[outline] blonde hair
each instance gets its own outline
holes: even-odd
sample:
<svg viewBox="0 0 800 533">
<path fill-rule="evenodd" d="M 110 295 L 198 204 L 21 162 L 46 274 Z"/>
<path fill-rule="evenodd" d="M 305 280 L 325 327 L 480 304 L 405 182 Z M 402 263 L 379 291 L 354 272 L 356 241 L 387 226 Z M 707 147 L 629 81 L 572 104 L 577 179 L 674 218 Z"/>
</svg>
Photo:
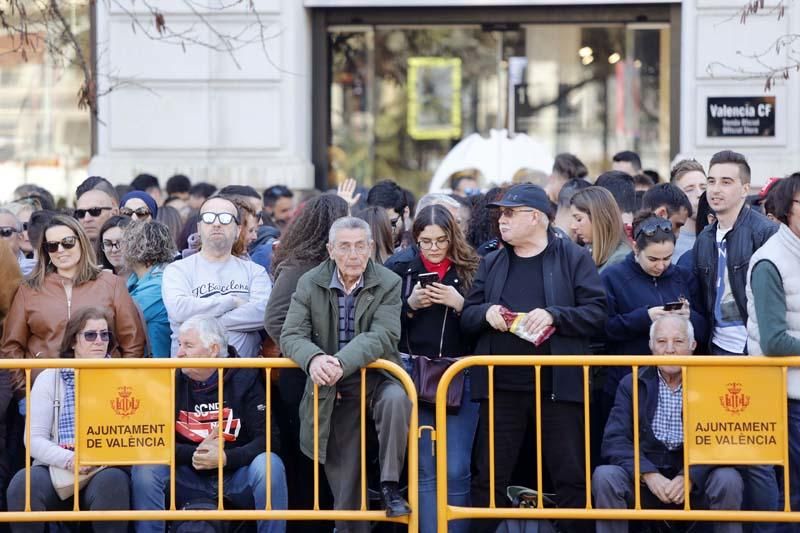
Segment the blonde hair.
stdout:
<svg viewBox="0 0 800 533">
<path fill-rule="evenodd" d="M 592 256 L 595 263 L 598 267 L 604 265 L 623 239 L 623 225 L 620 210 L 612 194 L 604 188 L 596 186 L 591 186 L 576 193 L 570 200 L 570 204 L 588 216 L 592 224 Z"/>
</svg>

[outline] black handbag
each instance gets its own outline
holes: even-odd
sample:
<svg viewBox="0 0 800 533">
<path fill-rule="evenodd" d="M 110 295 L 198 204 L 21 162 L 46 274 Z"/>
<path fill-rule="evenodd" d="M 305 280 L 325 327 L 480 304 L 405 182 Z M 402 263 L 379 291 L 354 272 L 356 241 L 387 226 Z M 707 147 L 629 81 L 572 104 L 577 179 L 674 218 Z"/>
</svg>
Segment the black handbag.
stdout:
<svg viewBox="0 0 800 533">
<path fill-rule="evenodd" d="M 441 378 L 445 371 L 458 359 L 450 357 L 441 357 L 443 340 L 449 307 L 445 310 L 440 339 L 439 356 L 434 358 L 412 354 L 410 344 L 407 338 L 409 354 L 401 354 L 411 360 L 411 376 L 415 386 L 419 403 L 436 406 L 436 395 Z M 461 405 L 464 388 L 464 372 L 458 374 L 451 380 L 447 393 L 447 408 L 457 410 Z"/>
</svg>

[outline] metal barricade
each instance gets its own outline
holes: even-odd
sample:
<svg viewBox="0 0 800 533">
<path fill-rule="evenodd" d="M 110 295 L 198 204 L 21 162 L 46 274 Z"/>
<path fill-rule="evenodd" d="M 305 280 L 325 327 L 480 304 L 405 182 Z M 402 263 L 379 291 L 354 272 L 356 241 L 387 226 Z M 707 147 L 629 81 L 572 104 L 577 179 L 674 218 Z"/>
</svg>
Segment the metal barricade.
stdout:
<svg viewBox="0 0 800 533">
<path fill-rule="evenodd" d="M 688 432 L 687 395 L 687 367 L 739 368 L 776 367 L 782 369 L 780 391 L 783 400 L 781 416 L 788 430 L 787 412 L 787 368 L 800 366 L 800 357 L 672 356 L 574 356 L 473 356 L 460 359 L 447 369 L 438 386 L 436 402 L 436 426 L 433 438 L 436 449 L 438 532 L 448 532 L 448 522 L 452 520 L 479 519 L 501 519 L 532 520 L 543 519 L 709 521 L 748 522 L 800 522 L 800 510 L 792 511 L 789 503 L 788 431 L 784 435 L 781 460 L 772 462 L 732 463 L 737 465 L 748 464 L 772 464 L 785 466 L 783 484 L 785 499 L 784 509 L 780 511 L 747 511 L 697 510 L 691 508 L 688 495 L 691 484 L 689 472 L 689 448 L 694 444 L 687 441 Z M 592 470 L 590 451 L 590 368 L 597 366 L 630 366 L 635 377 L 640 367 L 668 365 L 682 367 L 683 389 L 684 479 L 684 504 L 682 510 L 642 509 L 640 483 L 634 482 L 635 501 L 633 509 L 595 509 L 592 504 Z M 583 398 L 586 500 L 585 508 L 575 509 L 544 507 L 542 496 L 537 498 L 537 509 L 499 508 L 495 499 L 494 374 L 495 367 L 532 367 L 535 373 L 535 390 L 540 390 L 542 366 L 566 366 L 583 368 Z M 455 376 L 468 367 L 488 366 L 488 399 L 490 504 L 483 508 L 448 505 L 446 400 L 448 387 Z M 634 380 L 632 391 L 634 468 L 634 480 L 640 479 L 639 406 L 638 380 Z M 536 462 L 537 476 L 535 489 L 539 495 L 543 495 L 541 424 L 541 398 L 534 392 L 536 436 Z M 731 463 L 714 462 L 719 465 Z"/>
<path fill-rule="evenodd" d="M 175 413 L 175 370 L 183 368 L 214 368 L 223 376 L 224 369 L 241 368 L 257 368 L 266 370 L 265 394 L 266 398 L 266 510 L 225 510 L 223 502 L 224 490 L 219 490 L 217 509 L 212 511 L 176 510 L 175 497 L 175 448 L 173 444 L 170 462 L 170 493 L 168 511 L 136 511 L 132 510 L 80 511 L 79 498 L 74 498 L 73 511 L 32 512 L 30 505 L 30 471 L 31 467 L 30 446 L 26 445 L 25 512 L 0 512 L 0 522 L 107 521 L 126 521 L 149 520 L 167 521 L 184 520 L 321 520 L 376 521 L 406 524 L 410 533 L 418 531 L 418 492 L 417 399 L 414 384 L 404 369 L 394 363 L 380 359 L 361 369 L 360 441 L 361 465 L 361 505 L 359 510 L 337 510 L 319 509 L 319 433 L 318 387 L 314 385 L 314 509 L 298 510 L 272 510 L 271 481 L 271 376 L 274 369 L 298 368 L 291 360 L 280 358 L 182 358 L 146 359 L 128 358 L 123 359 L 0 359 L 0 370 L 25 369 L 26 398 L 30 399 L 32 369 L 65 368 L 75 369 L 76 402 L 81 387 L 80 380 L 81 371 L 91 369 L 127 369 L 132 370 L 171 369 L 172 391 L 169 401 L 170 413 Z M 408 502 L 412 510 L 409 516 L 389 518 L 384 511 L 368 511 L 366 460 L 366 369 L 387 371 L 402 384 L 412 404 L 407 453 L 408 473 Z M 223 429 L 223 409 L 224 379 L 218 379 L 218 427 L 220 457 L 224 446 Z M 74 494 L 79 492 L 78 470 L 82 466 L 78 432 L 79 414 L 76 407 L 75 416 L 76 436 L 74 470 L 75 481 Z M 217 468 L 218 487 L 223 488 L 223 467 L 221 461 Z M 30 416 L 25 417 L 25 440 L 30 444 Z M 140 464 L 157 464 L 149 461 Z"/>
</svg>

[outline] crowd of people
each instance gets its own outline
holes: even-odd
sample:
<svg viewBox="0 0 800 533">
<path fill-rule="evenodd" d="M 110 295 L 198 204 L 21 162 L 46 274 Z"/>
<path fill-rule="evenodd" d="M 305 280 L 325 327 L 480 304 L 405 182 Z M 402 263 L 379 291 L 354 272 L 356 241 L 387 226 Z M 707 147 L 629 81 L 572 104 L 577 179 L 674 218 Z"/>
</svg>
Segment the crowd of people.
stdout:
<svg viewBox="0 0 800 533">
<path fill-rule="evenodd" d="M 368 478 L 371 498 L 391 517 L 409 515 L 404 473 L 412 402 L 390 372 L 361 370 L 379 358 L 397 363 L 411 375 L 418 393 L 420 426 L 435 426 L 435 393 L 442 371 L 459 358 L 471 355 L 793 355 L 800 349 L 800 172 L 774 180 L 752 195 L 750 168 L 743 154 L 722 150 L 705 167 L 694 159 L 675 163 L 669 181 L 644 170 L 635 152 L 616 154 L 612 169 L 592 179 L 578 156 L 561 153 L 545 181 L 525 172 L 517 182 L 481 191 L 482 176 L 469 169 L 451 176 L 451 193 L 430 193 L 419 198 L 390 179 L 365 188 L 348 179 L 332 191 L 293 191 L 279 184 L 260 192 L 246 185 L 212 186 L 176 174 L 162 188 L 157 178 L 143 173 L 126 186 L 89 176 L 76 190 L 74 208 L 58 207 L 49 191 L 30 184 L 16 189 L 14 201 L 0 207 L 0 355 L 6 358 L 209 357 L 287 357 L 300 368 L 281 370 L 272 383 L 257 369 L 183 369 L 175 374 L 176 504 L 183 509 L 216 508 L 218 465 L 223 465 L 225 502 L 233 507 L 263 509 L 269 483 L 272 509 L 311 509 L 318 499 L 321 507 L 353 511 L 361 508 L 361 476 Z M 509 506 L 509 485 L 536 486 L 536 442 L 540 441 L 545 488 L 559 508 L 585 508 L 589 467 L 595 508 L 631 508 L 635 484 L 641 482 L 643 507 L 680 508 L 688 497 L 694 506 L 716 509 L 779 510 L 784 499 L 800 510 L 800 369 L 788 370 L 790 494 L 782 494 L 781 469 L 770 466 L 692 465 L 690 493 L 684 492 L 681 368 L 668 366 L 641 367 L 636 377 L 629 367 L 593 367 L 590 388 L 590 466 L 585 462 L 584 377 L 582 367 L 543 366 L 536 373 L 529 367 L 473 367 L 455 377 L 446 396 L 448 503 L 468 507 Z M 83 477 L 78 496 L 55 480 L 75 466 L 75 375 L 73 369 L 32 371 L 32 389 L 26 398 L 24 371 L 0 371 L 0 500 L 7 511 L 25 509 L 25 445 L 32 456 L 30 506 L 33 511 L 70 509 L 76 496 L 85 510 L 159 510 L 169 503 L 170 469 L 164 466 L 79 467 Z M 437 531 L 435 442 L 429 431 L 419 437 L 419 531 Z M 561 532 L 628 532 L 626 522 L 571 519 L 554 524 Z M 95 531 L 165 532 L 164 521 L 93 522 Z M 332 531 L 333 524 L 259 520 L 257 531 Z M 632 387 L 639 387 L 641 480 L 634 479 Z M 360 417 L 362 385 L 369 415 L 367 472 L 361 472 Z M 495 532 L 496 520 L 451 521 L 450 532 Z M 336 532 L 372 531 L 369 522 L 337 521 Z M 45 523 L 15 522 L 12 532 L 45 531 Z M 228 421 L 221 454 L 216 421 L 221 407 Z M 744 532 L 743 524 L 729 522 L 710 525 L 714 531 Z M 314 456 L 322 464 L 320 494 L 313 493 Z M 746 530 L 768 532 L 791 527 L 758 522 Z M 266 447 L 266 410 L 272 413 L 270 457 Z M 219 379 L 224 380 L 224 406 L 217 404 Z M 30 441 L 24 442 L 26 417 L 30 419 Z M 275 390 L 267 406 L 266 385 Z"/>
</svg>

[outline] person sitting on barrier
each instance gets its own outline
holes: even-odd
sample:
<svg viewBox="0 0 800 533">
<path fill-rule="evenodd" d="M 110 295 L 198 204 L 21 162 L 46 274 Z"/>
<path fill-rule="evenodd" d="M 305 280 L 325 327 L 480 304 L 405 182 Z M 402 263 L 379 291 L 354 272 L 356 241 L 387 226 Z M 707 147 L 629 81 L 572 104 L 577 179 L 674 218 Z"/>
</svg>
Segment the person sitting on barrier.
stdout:
<svg viewBox="0 0 800 533">
<path fill-rule="evenodd" d="M 545 356 L 560 354 L 590 354 L 589 338 L 601 334 L 606 315 L 606 300 L 599 274 L 589 252 L 552 230 L 549 223 L 550 203 L 544 190 L 534 185 L 522 184 L 511 187 L 500 201 L 489 204 L 501 209 L 499 225 L 505 248 L 484 256 L 464 304 L 461 322 L 462 330 L 479 334 L 475 353 L 493 355 Z M 472 398 L 481 402 L 475 452 L 475 474 L 472 478 L 471 500 L 474 507 L 489 507 L 491 460 L 495 463 L 495 501 L 501 506 L 507 501 L 506 491 L 518 462 L 528 461 L 535 450 L 525 449 L 525 434 L 536 427 L 536 395 L 541 399 L 541 443 L 543 476 L 549 476 L 558 507 L 584 509 L 586 504 L 584 442 L 583 374 L 580 367 L 543 367 L 541 371 L 541 387 L 537 392 L 533 367 L 497 367 L 494 372 L 494 425 L 490 427 L 489 384 L 486 367 L 477 367 L 471 375 Z M 526 312 L 519 327 L 532 338 L 550 326 L 556 328 L 552 336 L 537 345 L 510 332 L 503 312 Z M 591 521 L 567 520 L 560 523 L 561 528 L 571 533 L 591 530 Z M 495 531 L 496 524 L 474 520 L 473 531 Z M 490 435 L 494 432 L 494 455 L 490 457 Z"/>
<path fill-rule="evenodd" d="M 309 375 L 300 408 L 301 425 L 300 447 L 308 457 L 315 458 L 314 405 L 318 400 L 318 461 L 323 464 L 334 498 L 334 507 L 338 510 L 358 510 L 361 502 L 359 478 L 368 474 L 360 471 L 360 407 L 361 369 L 379 358 L 401 365 L 397 349 L 401 331 L 401 280 L 396 274 L 371 260 L 374 245 L 368 224 L 359 218 L 345 217 L 333 223 L 329 232 L 329 259 L 300 278 L 283 326 L 280 341 L 282 353 L 297 363 Z M 398 486 L 406 452 L 411 410 L 411 403 L 403 388 L 385 371 L 366 372 L 366 403 L 378 430 L 381 494 L 388 517 L 408 515 L 412 511 L 400 494 Z M 370 530 L 370 523 L 337 521 L 336 528 L 341 533 Z M 314 385 L 320 386 L 315 400 Z"/>
<path fill-rule="evenodd" d="M 637 379 L 639 410 L 641 502 L 643 508 L 683 508 L 685 496 L 683 466 L 683 413 L 682 368 L 677 366 L 649 366 L 639 368 Z M 634 469 L 632 375 L 628 374 L 621 380 L 613 407 L 605 429 L 601 454 L 607 463 L 597 467 L 592 478 L 592 491 L 597 509 L 617 509 L 632 508 L 634 504 Z M 739 510 L 742 506 L 744 482 L 737 468 L 724 466 L 714 467 L 696 465 L 690 467 L 691 495 L 693 506 L 698 505 L 715 510 Z M 691 355 L 696 347 L 692 323 L 681 315 L 666 314 L 655 318 L 650 329 L 650 349 L 654 355 L 676 356 Z M 596 533 L 623 533 L 628 531 L 627 521 L 597 521 Z M 714 523 L 714 533 L 740 533 L 743 527 L 740 523 Z"/>
<path fill-rule="evenodd" d="M 271 509 L 284 511 L 287 507 L 286 478 L 283 464 L 277 453 L 280 440 L 273 416 L 271 427 L 271 479 L 267 479 L 267 458 L 265 440 L 266 403 L 264 386 L 260 377 L 261 370 L 248 368 L 228 369 L 224 371 L 224 400 L 223 417 L 225 428 L 223 432 L 224 444 L 222 455 L 218 456 L 218 373 L 216 368 L 183 368 L 175 374 L 176 446 L 176 503 L 178 508 L 202 502 L 217 502 L 217 465 L 222 462 L 224 495 L 236 507 L 266 509 L 266 483 L 271 483 Z M 208 315 L 198 315 L 183 322 L 178 331 L 178 358 L 190 357 L 195 358 L 237 357 L 236 350 L 227 343 L 224 329 L 217 319 Z M 169 466 L 134 466 L 132 472 L 133 504 L 134 510 L 165 510 L 165 493 L 169 484 Z M 162 533 L 166 530 L 163 521 L 137 521 L 136 533 Z M 258 533 L 285 532 L 285 521 L 258 521 Z"/>
<path fill-rule="evenodd" d="M 26 442 L 34 462 L 30 470 L 30 507 L 32 512 L 55 511 L 67 511 L 73 508 L 73 494 L 70 487 L 55 489 L 50 466 L 73 472 L 75 458 L 74 447 L 76 434 L 75 421 L 75 374 L 73 369 L 44 369 L 32 387 L 30 406 L 30 441 Z M 74 312 L 66 325 L 60 351 L 61 358 L 94 359 L 109 357 L 116 343 L 113 319 L 108 311 L 99 307 L 84 307 Z M 79 473 L 92 475 L 80 490 L 80 508 L 91 511 L 129 510 L 130 480 L 125 468 L 105 467 L 79 466 Z M 15 475 L 8 489 L 8 511 L 25 511 L 25 469 Z M 92 522 L 93 531 L 100 533 L 128 533 L 128 524 L 124 521 Z M 11 532 L 45 532 L 45 523 L 12 522 Z"/>
</svg>

